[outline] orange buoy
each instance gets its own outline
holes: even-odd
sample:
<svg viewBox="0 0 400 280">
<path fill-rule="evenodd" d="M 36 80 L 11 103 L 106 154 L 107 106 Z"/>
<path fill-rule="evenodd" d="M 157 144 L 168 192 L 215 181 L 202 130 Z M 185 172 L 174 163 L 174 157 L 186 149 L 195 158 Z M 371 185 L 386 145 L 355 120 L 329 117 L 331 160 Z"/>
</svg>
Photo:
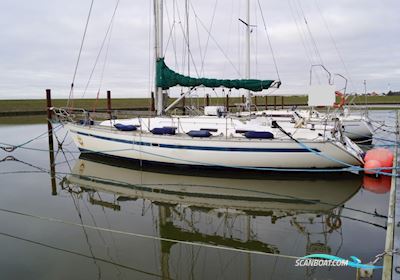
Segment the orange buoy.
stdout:
<svg viewBox="0 0 400 280">
<path fill-rule="evenodd" d="M 369 169 L 374 169 L 381 168 L 382 166 L 380 162 L 377 160 L 371 159 L 367 161 L 366 161 L 364 165 L 364 172 L 367 174 L 375 174 L 381 170 L 371 170 Z"/>
<path fill-rule="evenodd" d="M 377 194 L 381 194 L 389 192 L 391 187 L 391 177 L 387 176 L 380 176 L 377 178 L 369 176 L 364 176 L 363 181 L 363 188 L 369 191 Z"/>
<path fill-rule="evenodd" d="M 366 154 L 364 158 L 365 164 L 365 168 L 367 168 L 366 166 L 368 161 L 374 160 L 379 162 L 380 163 L 380 167 L 389 167 L 391 168 L 393 165 L 393 158 L 394 158 L 393 154 L 390 150 L 383 148 L 377 148 L 375 149 L 369 150 Z M 385 172 L 390 172 L 390 169 L 386 169 L 388 170 L 381 170 Z"/>
</svg>

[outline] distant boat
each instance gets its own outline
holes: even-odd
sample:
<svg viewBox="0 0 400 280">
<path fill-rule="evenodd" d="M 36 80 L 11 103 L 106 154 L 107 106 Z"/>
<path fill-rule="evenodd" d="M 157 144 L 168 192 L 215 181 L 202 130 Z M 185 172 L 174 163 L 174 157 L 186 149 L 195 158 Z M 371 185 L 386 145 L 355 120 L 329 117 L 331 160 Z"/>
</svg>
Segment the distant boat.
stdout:
<svg viewBox="0 0 400 280">
<path fill-rule="evenodd" d="M 291 122 L 295 124 L 299 121 L 299 126 L 303 126 L 307 124 L 314 125 L 323 125 L 334 126 L 336 121 L 340 121 L 344 135 L 353 141 L 361 141 L 372 140 L 374 128 L 370 120 L 366 117 L 362 115 L 358 115 L 335 112 L 328 114 L 323 113 L 313 110 L 262 110 L 260 111 L 251 112 L 256 116 L 272 118 L 280 122 Z M 245 112 L 241 114 L 246 114 Z"/>
</svg>

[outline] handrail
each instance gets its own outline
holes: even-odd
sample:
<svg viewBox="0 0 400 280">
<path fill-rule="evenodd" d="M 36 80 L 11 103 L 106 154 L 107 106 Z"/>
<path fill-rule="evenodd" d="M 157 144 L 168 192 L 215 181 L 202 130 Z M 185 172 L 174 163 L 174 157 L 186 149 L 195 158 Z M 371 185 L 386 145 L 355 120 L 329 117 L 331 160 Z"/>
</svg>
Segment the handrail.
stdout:
<svg viewBox="0 0 400 280">
<path fill-rule="evenodd" d="M 335 76 L 338 76 L 345 80 L 345 85 L 343 89 L 341 90 L 343 90 L 343 94 L 346 95 L 347 86 L 348 82 L 348 79 L 344 76 L 338 73 L 335 73 L 333 77 L 333 81 L 332 81 L 334 84 L 334 80 Z"/>
<path fill-rule="evenodd" d="M 316 65 L 311 65 L 310 72 L 310 85 L 312 85 L 312 76 L 313 68 L 316 67 L 320 67 L 328 73 L 328 84 L 331 85 L 332 85 L 332 75 L 327 69 L 324 65 L 320 64 L 314 64 Z"/>
</svg>

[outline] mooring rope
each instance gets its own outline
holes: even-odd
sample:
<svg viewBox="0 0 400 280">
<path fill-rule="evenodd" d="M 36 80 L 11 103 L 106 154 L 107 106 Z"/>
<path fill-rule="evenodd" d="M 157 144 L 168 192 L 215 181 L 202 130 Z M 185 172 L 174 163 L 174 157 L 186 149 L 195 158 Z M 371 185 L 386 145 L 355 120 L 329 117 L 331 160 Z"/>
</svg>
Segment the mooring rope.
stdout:
<svg viewBox="0 0 400 280">
<path fill-rule="evenodd" d="M 15 239 L 44 247 L 55 250 L 71 254 L 94 260 L 99 261 L 117 266 L 126 269 L 153 276 L 159 277 L 164 279 L 164 276 L 155 273 L 149 272 L 130 266 L 118 263 L 111 260 L 109 260 L 102 258 L 84 254 L 79 252 L 58 247 L 41 242 L 32 240 L 18 236 L 9 234 L 4 232 L 0 232 L 0 235 Z M 171 278 L 165 278 L 168 279 L 173 279 Z"/>
<path fill-rule="evenodd" d="M 1 149 L 7 152 L 12 152 L 18 148 L 19 148 L 23 147 L 32 142 L 39 139 L 45 135 L 48 134 L 48 131 L 46 131 L 41 134 L 18 145 L 14 145 L 6 143 L 1 143 L 0 141 L 0 145 L 4 145 L 2 146 L 0 146 Z M 62 126 L 60 123 L 59 125 L 54 128 L 53 127 L 53 132 L 57 131 Z"/>
<path fill-rule="evenodd" d="M 194 242 L 168 238 L 137 233 L 120 230 L 106 228 L 77 223 L 56 218 L 37 215 L 6 209 L 0 207 L 0 211 L 6 213 L 32 218 L 49 222 L 53 222 L 78 227 L 106 232 L 123 235 L 152 240 L 169 242 L 170 243 L 176 243 L 185 245 L 201 247 L 221 250 L 251 254 L 284 258 L 293 259 L 297 259 L 301 257 L 282 254 L 277 254 L 259 251 L 249 250 L 209 244 L 203 243 L 198 243 Z"/>
</svg>

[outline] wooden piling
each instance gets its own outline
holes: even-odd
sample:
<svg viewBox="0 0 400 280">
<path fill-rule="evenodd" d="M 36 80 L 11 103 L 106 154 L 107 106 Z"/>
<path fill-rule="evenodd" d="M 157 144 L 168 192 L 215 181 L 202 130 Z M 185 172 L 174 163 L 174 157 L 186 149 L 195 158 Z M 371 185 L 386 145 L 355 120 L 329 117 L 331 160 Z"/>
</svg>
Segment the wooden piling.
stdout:
<svg viewBox="0 0 400 280">
<path fill-rule="evenodd" d="M 229 113 L 229 96 L 230 95 L 226 94 L 226 103 L 225 101 L 226 105 L 225 103 L 226 109 Z"/>
<path fill-rule="evenodd" d="M 150 111 L 153 112 L 155 111 L 155 102 L 154 93 L 152 90 L 151 95 L 151 100 Z"/>
<path fill-rule="evenodd" d="M 183 115 L 186 115 L 186 100 L 184 96 L 182 99 L 182 105 Z"/>
<path fill-rule="evenodd" d="M 275 95 L 274 97 L 274 110 L 276 110 L 277 101 L 277 97 Z"/>
<path fill-rule="evenodd" d="M 109 89 L 107 92 L 107 111 L 110 117 L 111 120 L 112 118 L 112 113 L 111 98 L 111 92 Z"/>
<path fill-rule="evenodd" d="M 269 97 L 265 96 L 265 110 L 268 110 L 268 98 Z"/>
<path fill-rule="evenodd" d="M 51 123 L 53 113 L 52 104 L 51 94 L 51 90 L 50 89 L 46 89 L 46 95 L 47 115 L 48 135 L 49 151 L 50 167 L 51 187 L 52 191 L 52 195 L 57 195 L 56 183 L 55 176 L 55 162 L 54 149 L 53 132 L 52 121 Z"/>
<path fill-rule="evenodd" d="M 284 96 L 281 96 L 281 109 L 284 109 Z"/>
<path fill-rule="evenodd" d="M 47 117 L 48 123 L 47 121 L 48 126 L 49 136 L 49 144 L 53 145 L 53 133 L 51 120 L 52 118 L 52 112 L 53 114 L 52 108 L 51 91 L 50 89 L 46 89 L 47 113 Z"/>
<path fill-rule="evenodd" d="M 206 94 L 206 106 L 209 106 L 210 104 L 209 94 Z"/>
</svg>

